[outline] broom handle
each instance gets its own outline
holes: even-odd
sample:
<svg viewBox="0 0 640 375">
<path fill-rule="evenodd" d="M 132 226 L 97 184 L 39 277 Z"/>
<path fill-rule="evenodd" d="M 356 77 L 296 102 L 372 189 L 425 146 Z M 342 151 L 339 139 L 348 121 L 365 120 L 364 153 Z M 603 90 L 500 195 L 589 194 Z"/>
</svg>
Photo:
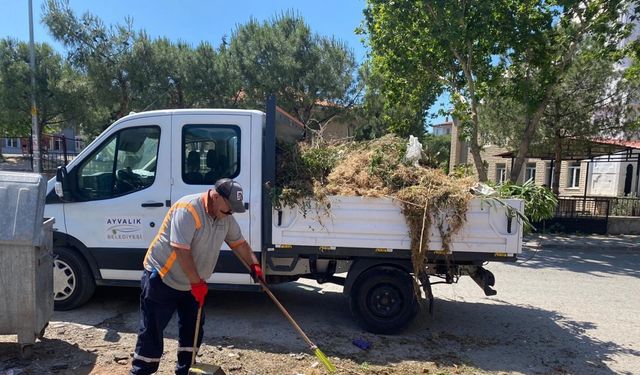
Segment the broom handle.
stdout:
<svg viewBox="0 0 640 375">
<path fill-rule="evenodd" d="M 199 334 L 200 327 L 200 323 L 202 310 L 202 306 L 199 306 L 196 322 L 195 333 L 193 344 L 192 353 L 191 365 L 192 367 L 195 363 L 197 348 L 197 342 Z"/>
<path fill-rule="evenodd" d="M 315 350 L 317 347 L 309 338 L 291 316 L 284 307 L 273 294 L 262 279 L 257 278 L 263 289 L 289 321 L 308 345 Z M 247 270 L 251 271 L 251 269 L 244 259 L 242 259 L 235 251 L 233 252 L 245 267 Z"/>
</svg>

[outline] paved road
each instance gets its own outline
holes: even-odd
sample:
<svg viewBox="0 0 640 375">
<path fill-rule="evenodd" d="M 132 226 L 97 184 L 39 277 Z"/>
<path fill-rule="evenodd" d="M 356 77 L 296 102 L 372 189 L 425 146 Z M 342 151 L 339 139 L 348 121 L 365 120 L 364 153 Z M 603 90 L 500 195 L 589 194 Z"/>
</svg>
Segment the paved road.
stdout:
<svg viewBox="0 0 640 375">
<path fill-rule="evenodd" d="M 487 267 L 495 274 L 498 295 L 491 298 L 480 297 L 467 282 L 453 287 L 449 286 L 440 287 L 436 293 L 445 298 L 440 314 L 448 314 L 446 323 L 439 325 L 436 329 L 451 329 L 457 337 L 468 336 L 489 344 L 467 347 L 469 360 L 484 369 L 529 372 L 567 371 L 575 374 L 598 373 L 640 373 L 640 324 L 638 320 L 640 309 L 640 236 L 605 237 L 547 236 L 528 241 L 521 261 L 516 264 L 491 264 Z"/>
<path fill-rule="evenodd" d="M 368 363 L 392 366 L 409 361 L 467 365 L 484 372 L 598 374 L 639 374 L 640 365 L 640 237 L 534 237 L 527 242 L 521 261 L 515 264 L 492 263 L 487 266 L 496 276 L 497 297 L 486 297 L 470 279 L 462 279 L 459 284 L 433 286 L 437 299 L 433 318 L 424 313 L 402 336 L 376 336 L 364 332 L 351 321 L 345 298 L 338 287 L 307 282 L 276 286 L 275 291 L 309 335 L 329 355 Z M 284 353 L 304 351 L 304 344 L 263 294 L 213 292 L 207 304 L 206 343 L 213 345 L 229 340 L 238 346 L 259 346 L 261 350 Z M 105 327 L 105 341 L 116 341 L 121 334 L 129 336 L 136 331 L 137 305 L 135 289 L 104 289 L 83 309 L 56 314 L 53 319 Z M 358 336 L 372 342 L 372 349 L 364 353 L 350 342 Z M 175 321 L 170 327 L 168 337 L 176 337 Z"/>
</svg>

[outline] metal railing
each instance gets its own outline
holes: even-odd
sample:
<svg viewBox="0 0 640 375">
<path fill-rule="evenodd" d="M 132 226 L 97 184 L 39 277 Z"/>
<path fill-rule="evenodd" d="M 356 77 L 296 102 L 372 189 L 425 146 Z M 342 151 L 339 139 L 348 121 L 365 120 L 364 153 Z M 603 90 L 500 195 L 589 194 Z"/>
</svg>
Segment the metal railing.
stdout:
<svg viewBox="0 0 640 375">
<path fill-rule="evenodd" d="M 604 234 L 607 232 L 610 209 L 610 198 L 595 197 L 565 196 L 558 198 L 558 205 L 553 218 L 545 220 L 537 225 L 544 231 L 571 233 L 595 233 Z"/>
<path fill-rule="evenodd" d="M 596 197 L 574 197 L 558 197 L 558 205 L 556 209 L 555 217 L 570 218 L 608 217 L 610 212 L 610 198 Z"/>
<path fill-rule="evenodd" d="M 631 216 L 640 217 L 640 197 L 603 197 L 589 196 L 585 197 L 573 196 L 569 197 L 565 196 L 558 197 L 558 206 L 556 212 L 556 217 L 586 217 L 591 216 L 595 217 L 606 216 Z"/>
<path fill-rule="evenodd" d="M 42 167 L 44 172 L 52 172 L 56 170 L 58 166 L 66 165 L 75 158 L 84 147 L 84 142 L 78 139 L 55 135 L 44 135 L 40 143 L 40 148 L 42 159 Z M 33 162 L 32 143 L 31 136 L 25 136 L 23 137 L 0 137 L 0 145 L 2 145 L 2 153 L 6 156 L 14 155 L 29 160 L 24 169 L 33 171 Z"/>
</svg>

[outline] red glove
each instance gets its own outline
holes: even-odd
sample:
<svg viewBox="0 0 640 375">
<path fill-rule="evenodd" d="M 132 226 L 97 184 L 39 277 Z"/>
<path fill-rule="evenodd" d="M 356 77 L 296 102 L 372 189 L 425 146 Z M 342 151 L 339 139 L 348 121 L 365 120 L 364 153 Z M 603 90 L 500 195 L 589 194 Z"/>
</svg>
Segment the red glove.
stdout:
<svg viewBox="0 0 640 375">
<path fill-rule="evenodd" d="M 254 282 L 258 283 L 260 281 L 259 280 L 266 284 L 261 266 L 257 263 L 250 265 L 251 270 L 250 274 L 253 279 Z"/>
<path fill-rule="evenodd" d="M 208 292 L 208 287 L 204 280 L 200 280 L 200 282 L 191 284 L 191 294 L 192 294 L 199 305 L 201 308 L 204 304 L 205 298 Z"/>
</svg>

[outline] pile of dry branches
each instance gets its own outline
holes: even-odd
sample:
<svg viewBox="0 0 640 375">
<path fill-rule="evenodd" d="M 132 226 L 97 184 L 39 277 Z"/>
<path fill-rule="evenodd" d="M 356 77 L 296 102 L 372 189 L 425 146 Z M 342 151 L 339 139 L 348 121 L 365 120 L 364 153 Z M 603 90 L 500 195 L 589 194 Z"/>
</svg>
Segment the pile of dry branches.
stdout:
<svg viewBox="0 0 640 375">
<path fill-rule="evenodd" d="M 377 140 L 310 147 L 304 144 L 279 144 L 277 158 L 277 181 L 274 197 L 275 207 L 288 206 L 309 207 L 312 199 L 323 201 L 328 195 L 383 197 L 400 201 L 410 230 L 413 267 L 416 275 L 424 268 L 427 258 L 428 247 L 430 227 L 433 223 L 441 235 L 443 250 L 450 253 L 451 238 L 464 224 L 469 201 L 472 197 L 470 190 L 475 181 L 472 177 L 458 178 L 448 176 L 439 170 L 411 164 L 405 160 L 407 142 L 390 134 Z"/>
</svg>

